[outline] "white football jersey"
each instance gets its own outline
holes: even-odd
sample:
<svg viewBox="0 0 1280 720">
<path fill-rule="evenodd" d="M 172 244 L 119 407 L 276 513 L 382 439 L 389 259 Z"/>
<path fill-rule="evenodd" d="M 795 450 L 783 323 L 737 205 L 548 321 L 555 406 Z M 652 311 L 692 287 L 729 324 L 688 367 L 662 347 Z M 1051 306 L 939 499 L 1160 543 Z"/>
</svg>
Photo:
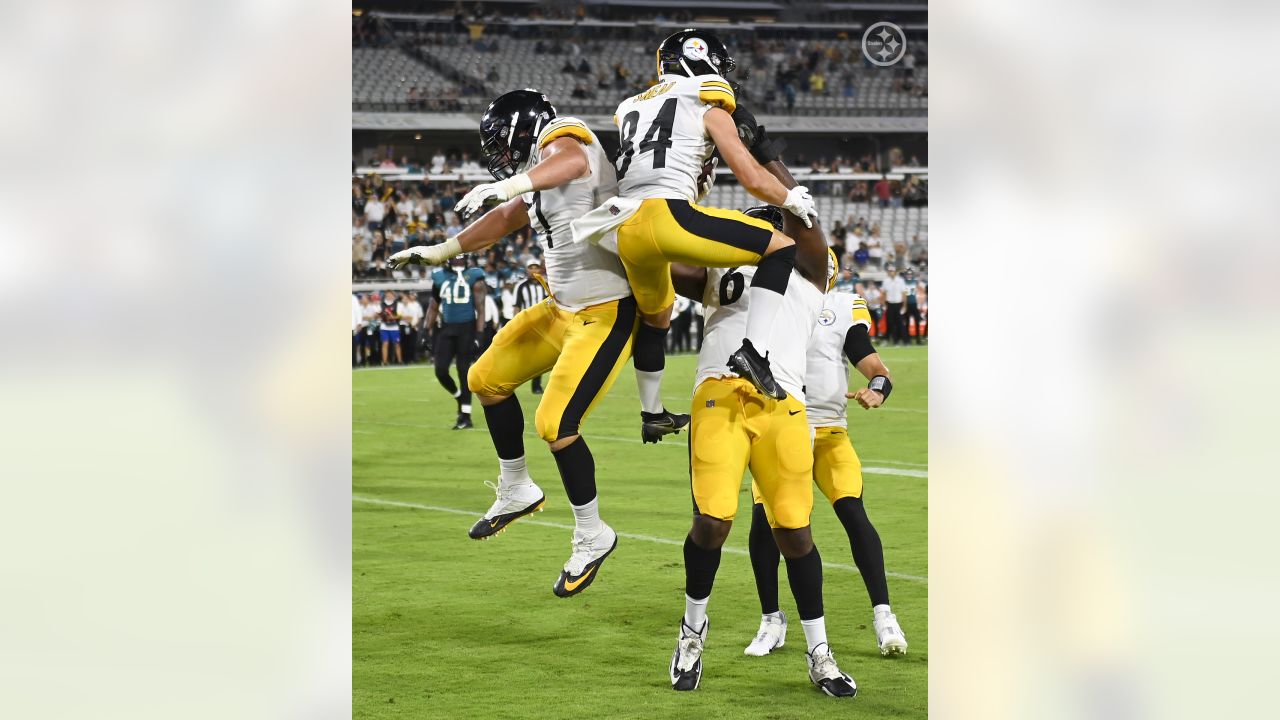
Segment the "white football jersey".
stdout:
<svg viewBox="0 0 1280 720">
<path fill-rule="evenodd" d="M 750 294 L 748 290 L 756 269 L 753 265 L 736 268 L 707 268 L 707 280 L 702 301 L 705 307 L 704 340 L 699 354 L 695 387 L 706 379 L 716 377 L 737 377 L 726 364 L 731 354 L 740 348 L 746 333 Z M 805 403 L 806 394 L 806 351 L 822 306 L 822 293 L 811 283 L 794 271 L 769 339 L 769 361 L 774 378 L 790 394 Z"/>
<path fill-rule="evenodd" d="M 824 296 L 820 311 L 817 315 L 815 330 L 809 342 L 806 378 L 807 392 L 806 406 L 809 423 L 814 427 L 846 426 L 846 417 L 848 381 L 848 367 L 844 352 L 845 339 L 849 330 L 857 324 L 871 328 L 871 317 L 864 299 L 854 294 L 835 290 Z"/>
<path fill-rule="evenodd" d="M 543 254 L 544 267 L 551 293 L 557 305 L 573 310 L 626 297 L 631 294 L 624 267 L 615 252 L 594 243 L 573 243 L 570 223 L 617 194 L 616 173 L 597 137 L 582 121 L 571 117 L 559 117 L 541 130 L 524 172 L 531 170 L 541 159 L 541 149 L 559 137 L 573 137 L 582 142 L 590 165 L 590 174 L 554 189 L 523 194 L 530 225 L 536 232 Z"/>
<path fill-rule="evenodd" d="M 624 100 L 617 109 L 615 118 L 620 134 L 620 152 L 617 162 L 620 195 L 626 198 L 658 198 L 681 199 L 694 203 L 696 196 L 696 180 L 715 147 L 705 128 L 703 115 L 714 105 L 732 113 L 736 106 L 734 95 L 727 81 L 716 75 L 688 77 L 668 74 L 661 76 L 658 83 L 644 92 Z"/>
</svg>

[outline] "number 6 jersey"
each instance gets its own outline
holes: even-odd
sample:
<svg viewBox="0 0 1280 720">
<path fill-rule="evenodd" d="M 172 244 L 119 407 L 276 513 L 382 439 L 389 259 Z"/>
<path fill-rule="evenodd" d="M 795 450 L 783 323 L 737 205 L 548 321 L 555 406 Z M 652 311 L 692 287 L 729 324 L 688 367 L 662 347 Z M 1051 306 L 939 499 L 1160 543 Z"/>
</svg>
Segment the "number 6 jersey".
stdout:
<svg viewBox="0 0 1280 720">
<path fill-rule="evenodd" d="M 695 388 L 708 378 L 737 376 L 725 364 L 726 359 L 740 347 L 745 336 L 749 304 L 748 288 L 756 270 L 754 265 L 736 268 L 709 268 L 702 300 L 705 307 L 704 339 L 698 358 Z M 823 303 L 823 294 L 811 283 L 794 271 L 769 339 L 769 360 L 775 378 L 789 393 L 803 403 L 805 399 L 807 348 Z"/>
<path fill-rule="evenodd" d="M 718 106 L 731 113 L 736 107 L 735 95 L 726 80 L 716 75 L 688 77 L 663 74 L 658 83 L 644 92 L 624 100 L 617 109 L 615 118 L 620 134 L 620 153 L 616 162 L 620 196 L 627 198 L 656 198 L 683 199 L 693 203 L 696 197 L 696 179 L 704 163 L 716 148 L 705 128 L 703 115 L 712 107 Z"/>
</svg>

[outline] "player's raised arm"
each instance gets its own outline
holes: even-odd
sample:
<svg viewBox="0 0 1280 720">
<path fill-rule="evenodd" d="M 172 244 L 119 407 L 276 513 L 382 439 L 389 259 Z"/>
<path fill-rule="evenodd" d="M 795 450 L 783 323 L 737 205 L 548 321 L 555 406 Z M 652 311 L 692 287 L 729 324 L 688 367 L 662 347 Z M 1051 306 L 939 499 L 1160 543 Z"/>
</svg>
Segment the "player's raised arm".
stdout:
<svg viewBox="0 0 1280 720">
<path fill-rule="evenodd" d="M 770 204 L 782 207 L 801 219 L 807 228 L 813 226 L 810 216 L 817 215 L 813 200 L 805 186 L 796 186 L 789 189 L 776 177 L 757 162 L 740 138 L 737 127 L 731 115 L 722 108 L 713 107 L 704 114 L 704 124 L 719 153 L 739 181 L 753 196 Z"/>
<path fill-rule="evenodd" d="M 394 254 L 387 260 L 393 268 L 400 268 L 410 264 L 440 265 L 457 255 L 486 249 L 507 235 L 528 224 L 527 208 L 521 197 L 515 197 L 490 211 L 455 236 L 438 245 L 411 247 Z"/>
<path fill-rule="evenodd" d="M 468 216 L 485 203 L 506 201 L 529 192 L 536 192 L 559 187 L 567 182 L 590 175 L 589 161 L 580 141 L 572 137 L 564 136 L 555 139 L 542 148 L 542 159 L 530 172 L 517 174 L 504 180 L 478 185 L 465 195 L 454 209 Z"/>
</svg>

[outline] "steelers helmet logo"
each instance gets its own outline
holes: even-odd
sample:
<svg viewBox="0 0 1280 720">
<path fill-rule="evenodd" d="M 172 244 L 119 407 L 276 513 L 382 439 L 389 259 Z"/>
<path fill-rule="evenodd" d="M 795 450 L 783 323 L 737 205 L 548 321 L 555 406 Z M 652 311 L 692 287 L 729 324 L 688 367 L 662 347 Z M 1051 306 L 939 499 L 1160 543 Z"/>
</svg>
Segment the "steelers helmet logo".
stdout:
<svg viewBox="0 0 1280 720">
<path fill-rule="evenodd" d="M 819 324 L 826 326 L 832 325 L 835 321 L 835 312 L 829 309 L 823 309 L 820 313 L 818 319 Z"/>
<path fill-rule="evenodd" d="M 709 60 L 708 49 L 708 44 L 703 40 L 697 37 L 688 39 L 684 42 L 682 50 L 685 57 L 697 60 Z"/>
</svg>

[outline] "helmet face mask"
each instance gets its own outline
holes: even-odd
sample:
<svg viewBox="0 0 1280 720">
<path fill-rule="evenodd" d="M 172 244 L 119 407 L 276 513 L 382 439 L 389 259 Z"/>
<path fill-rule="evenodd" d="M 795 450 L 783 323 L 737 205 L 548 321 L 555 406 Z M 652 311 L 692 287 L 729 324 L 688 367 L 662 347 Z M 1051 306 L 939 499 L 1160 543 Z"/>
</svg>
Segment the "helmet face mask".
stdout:
<svg viewBox="0 0 1280 720">
<path fill-rule="evenodd" d="M 530 158 L 538 135 L 542 129 L 556 117 L 555 109 L 541 92 L 529 88 L 506 93 L 493 101 L 480 120 L 481 150 L 491 175 L 499 181 L 514 176 Z"/>
<path fill-rule="evenodd" d="M 658 75 L 673 74 L 691 77 L 701 75 L 716 75 L 726 78 L 736 67 L 736 62 L 729 54 L 724 44 L 714 34 L 694 29 L 685 29 L 666 38 L 661 44 L 657 53 Z"/>
</svg>

